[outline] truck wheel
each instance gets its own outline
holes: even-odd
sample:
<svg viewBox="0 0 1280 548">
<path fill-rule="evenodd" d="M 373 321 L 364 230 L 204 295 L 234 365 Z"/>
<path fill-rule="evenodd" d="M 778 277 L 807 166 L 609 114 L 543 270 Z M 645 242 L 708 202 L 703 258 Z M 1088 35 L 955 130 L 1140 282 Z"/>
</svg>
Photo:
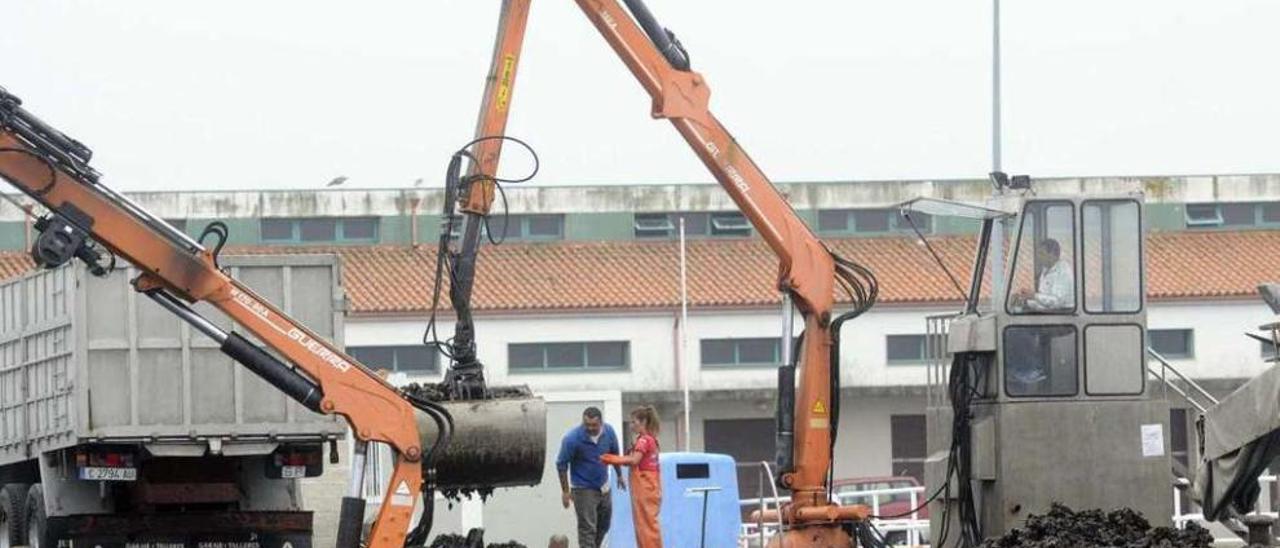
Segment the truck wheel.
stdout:
<svg viewBox="0 0 1280 548">
<path fill-rule="evenodd" d="M 12 548 L 23 545 L 26 541 L 25 528 L 26 523 L 25 508 L 27 486 L 19 484 L 9 484 L 0 488 L 0 548 Z"/>
<path fill-rule="evenodd" d="M 36 484 L 31 487 L 27 496 L 25 513 L 26 517 L 27 548 L 44 548 L 46 544 L 47 532 L 47 516 L 42 486 Z"/>
</svg>

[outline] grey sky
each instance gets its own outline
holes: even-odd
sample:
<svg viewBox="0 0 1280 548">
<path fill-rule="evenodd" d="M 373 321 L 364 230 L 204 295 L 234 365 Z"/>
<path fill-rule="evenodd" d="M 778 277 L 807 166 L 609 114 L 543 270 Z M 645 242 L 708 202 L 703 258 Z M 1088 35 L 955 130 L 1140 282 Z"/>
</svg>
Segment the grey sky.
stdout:
<svg viewBox="0 0 1280 548">
<path fill-rule="evenodd" d="M 121 190 L 316 188 L 340 174 L 354 187 L 408 186 L 420 176 L 437 185 L 450 153 L 471 137 L 496 23 L 498 1 L 452 0 L 346 2 L 6 0 L 5 31 L 0 37 L 0 84 L 24 98 L 29 108 L 92 147 L 108 181 Z M 712 86 L 712 108 L 771 177 L 779 181 L 982 176 L 989 169 L 990 0 L 696 0 L 649 0 L 650 7 L 681 39 Z M 1041 175 L 1280 172 L 1280 32 L 1280 2 L 1269 0 L 1004 0 L 1006 170 Z M 536 0 L 533 9 L 508 132 L 533 143 L 544 160 L 538 184 L 572 184 L 710 181 L 710 177 L 667 123 L 648 119 L 649 99 L 571 1 Z M 505 171 L 520 172 L 528 163 L 510 151 Z"/>
</svg>

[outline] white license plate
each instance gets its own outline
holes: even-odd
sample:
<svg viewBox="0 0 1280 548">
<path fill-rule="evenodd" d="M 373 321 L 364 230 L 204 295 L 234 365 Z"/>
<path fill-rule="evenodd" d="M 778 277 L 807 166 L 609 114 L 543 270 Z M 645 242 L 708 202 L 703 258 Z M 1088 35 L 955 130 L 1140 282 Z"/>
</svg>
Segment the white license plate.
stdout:
<svg viewBox="0 0 1280 548">
<path fill-rule="evenodd" d="M 281 470 L 281 477 L 284 479 L 290 479 L 305 478 L 307 469 L 306 466 L 283 466 Z"/>
<path fill-rule="evenodd" d="M 137 468 L 131 468 L 83 467 L 79 469 L 79 479 L 83 480 L 104 481 L 137 481 Z"/>
</svg>

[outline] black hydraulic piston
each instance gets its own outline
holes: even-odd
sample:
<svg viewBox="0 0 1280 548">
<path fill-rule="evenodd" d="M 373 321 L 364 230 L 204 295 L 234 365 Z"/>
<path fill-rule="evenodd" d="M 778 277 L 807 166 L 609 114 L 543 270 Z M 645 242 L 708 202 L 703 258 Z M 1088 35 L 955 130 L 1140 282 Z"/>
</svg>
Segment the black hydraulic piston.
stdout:
<svg viewBox="0 0 1280 548">
<path fill-rule="evenodd" d="M 775 481 L 781 488 L 790 488 L 782 483 L 783 476 L 794 471 L 794 450 L 795 442 L 794 433 L 795 411 L 795 367 L 792 363 L 778 367 L 778 382 L 776 420 L 775 461 L 777 468 L 775 472 Z"/>
<path fill-rule="evenodd" d="M 283 362 L 234 331 L 225 331 L 197 313 L 174 296 L 163 290 L 154 290 L 143 293 L 155 302 L 185 321 L 202 333 L 219 343 L 222 352 L 310 410 L 319 413 L 323 394 L 319 386 Z"/>
<path fill-rule="evenodd" d="M 658 49 L 675 69 L 687 72 L 690 68 L 690 61 L 687 53 L 671 31 L 661 26 L 642 0 L 624 0 L 632 15 Z"/>
<path fill-rule="evenodd" d="M 229 332 L 227 338 L 222 342 L 221 351 L 256 374 L 281 391 L 312 411 L 319 413 L 323 395 L 318 387 L 299 373 L 237 333 Z"/>
</svg>

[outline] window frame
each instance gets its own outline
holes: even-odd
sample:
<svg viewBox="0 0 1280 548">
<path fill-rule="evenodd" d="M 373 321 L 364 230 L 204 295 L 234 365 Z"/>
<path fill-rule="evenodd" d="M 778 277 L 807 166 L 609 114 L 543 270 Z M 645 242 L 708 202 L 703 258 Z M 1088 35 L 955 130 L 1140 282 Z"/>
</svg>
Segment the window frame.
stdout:
<svg viewBox="0 0 1280 548">
<path fill-rule="evenodd" d="M 929 362 L 929 334 L 917 333 L 894 333 L 885 335 L 885 360 L 886 366 L 903 366 L 924 365 Z M 896 359 L 891 357 L 889 352 L 890 344 L 889 340 L 894 337 L 913 337 L 919 339 L 919 358 L 905 359 Z M 945 337 L 939 334 L 934 334 L 938 341 L 945 345 Z"/>
<path fill-rule="evenodd" d="M 1077 250 L 1077 235 L 1076 226 L 1080 221 L 1075 203 L 1068 200 L 1037 200 L 1027 203 L 1024 207 L 1022 213 L 1019 217 L 1018 230 L 1013 244 L 1010 248 L 1013 258 L 1010 269 L 1006 276 L 1004 303 L 1005 312 L 1011 316 L 1022 317 L 1074 316 L 1080 311 L 1081 291 L 1080 284 L 1079 254 Z M 1023 258 L 1019 252 L 1026 228 L 1026 210 L 1033 205 L 1047 207 L 1065 205 L 1070 208 L 1070 217 L 1072 221 L 1070 249 L 1072 253 L 1072 260 L 1073 290 L 1074 298 L 1071 308 L 1052 312 L 1026 311 L 1020 312 L 1014 311 L 1011 305 L 1015 286 L 1012 282 L 1016 276 L 1020 265 Z"/>
<path fill-rule="evenodd" d="M 530 242 L 544 242 L 563 241 L 567 235 L 566 216 L 562 213 L 510 213 L 504 218 L 493 217 L 487 218 L 482 229 L 486 234 L 491 230 L 505 230 L 505 234 L 499 234 L 492 237 L 499 242 L 515 241 Z M 530 230 L 531 223 L 537 218 L 550 218 L 555 220 L 557 225 L 557 233 L 553 235 L 531 235 Z M 457 233 L 461 235 L 462 223 L 456 223 Z"/>
<path fill-rule="evenodd" d="M 1196 356 L 1195 331 L 1194 328 L 1151 328 L 1147 327 L 1147 343 L 1148 347 L 1160 354 L 1163 357 L 1170 360 L 1194 360 Z M 1184 355 L 1173 355 L 1167 354 L 1155 348 L 1153 332 L 1185 332 L 1188 336 L 1186 337 L 1187 343 L 1188 353 Z"/>
<path fill-rule="evenodd" d="M 676 225 L 670 213 L 636 213 L 633 217 L 633 236 L 638 239 L 655 239 L 670 238 L 678 232 Z M 659 220 L 664 225 L 660 227 L 656 226 L 651 227 L 641 226 L 645 222 L 653 222 L 656 224 Z"/>
<path fill-rule="evenodd" d="M 775 368 L 780 366 L 783 361 L 781 339 L 780 337 L 709 337 L 699 339 L 699 366 L 704 369 L 730 369 Z M 776 360 L 772 363 L 758 362 L 741 362 L 740 344 L 752 341 L 767 341 L 773 341 Z M 705 344 L 710 343 L 721 343 L 728 342 L 733 345 L 734 362 L 730 363 L 708 363 L 705 358 L 706 349 Z"/>
<path fill-rule="evenodd" d="M 336 244 L 375 244 L 379 242 L 382 233 L 381 218 L 377 216 L 334 216 L 330 217 L 316 216 L 306 217 L 280 217 L 260 218 L 259 223 L 259 240 L 265 244 L 292 244 L 313 245 Z M 334 240 L 306 240 L 302 239 L 302 224 L 307 221 L 329 221 L 334 223 Z M 345 236 L 345 224 L 350 221 L 370 221 L 372 228 L 372 236 L 355 238 Z M 288 223 L 290 234 L 287 238 L 273 237 L 267 236 L 265 228 L 268 223 Z"/>
<path fill-rule="evenodd" d="M 708 218 L 708 226 L 707 235 L 711 237 L 725 238 L 740 237 L 749 237 L 753 235 L 754 227 L 745 214 L 739 211 L 721 211 L 719 212 L 711 212 Z M 721 221 L 727 221 L 723 226 L 719 226 Z M 740 219 L 740 223 L 736 222 Z"/>
<path fill-rule="evenodd" d="M 632 366 L 631 345 L 629 340 L 600 340 L 596 341 L 565 341 L 543 342 L 507 342 L 507 362 L 508 374 L 575 372 L 589 373 L 594 372 L 623 372 L 630 371 Z M 622 344 L 622 351 L 623 365 L 619 366 L 590 366 L 589 344 Z M 581 366 L 548 366 L 550 359 L 548 352 L 551 347 L 558 345 L 574 345 L 578 347 Z M 541 367 L 519 367 L 513 366 L 512 351 L 520 347 L 539 347 L 542 355 Z"/>
<path fill-rule="evenodd" d="M 1145 393 L 1146 389 L 1148 372 L 1147 368 L 1146 349 L 1149 335 L 1143 330 L 1143 326 L 1139 323 L 1090 323 L 1081 330 L 1076 330 L 1083 334 L 1082 341 L 1078 340 L 1077 360 L 1082 370 L 1084 393 L 1091 397 L 1124 397 L 1139 396 Z M 1090 329 L 1108 327 L 1132 327 L 1137 329 L 1142 340 L 1139 345 L 1136 364 L 1139 369 L 1139 377 L 1141 379 L 1136 392 L 1090 392 L 1089 387 L 1089 379 L 1088 346 Z"/>
<path fill-rule="evenodd" d="M 1019 324 L 1007 325 L 1001 330 L 1000 345 L 1001 368 L 1000 373 L 1000 383 L 1006 397 L 1019 400 L 1052 399 L 1057 400 L 1075 398 L 1079 396 L 1082 390 L 1082 361 L 1080 340 L 1081 336 L 1080 329 L 1073 323 L 1035 323 L 1033 324 Z M 1075 390 L 1069 394 L 1014 394 L 1009 389 L 1008 353 L 1007 348 L 1008 332 L 1015 329 L 1050 328 L 1053 327 L 1070 327 L 1073 335 L 1073 350 L 1075 357 Z"/>
<path fill-rule="evenodd" d="M 1137 211 L 1138 231 L 1138 250 L 1139 262 L 1142 272 L 1139 272 L 1138 301 L 1138 308 L 1134 310 L 1096 311 L 1090 309 L 1088 303 L 1088 277 L 1084 272 L 1088 251 L 1087 247 L 1088 239 L 1081 234 L 1080 251 L 1077 264 L 1085 266 L 1079 267 L 1073 267 L 1073 273 L 1076 279 L 1072 283 L 1078 283 L 1079 289 L 1077 293 L 1077 307 L 1082 307 L 1085 312 L 1090 315 L 1131 315 L 1138 314 L 1144 311 L 1146 306 L 1145 245 L 1143 226 L 1143 207 L 1137 200 L 1122 198 L 1116 199 L 1092 199 L 1082 201 L 1080 209 L 1081 218 L 1077 221 L 1083 227 L 1083 217 L 1085 209 L 1091 204 L 1101 203 L 1112 204 L 1128 203 L 1134 205 Z M 1077 237 L 1073 226 L 1073 238 Z"/>
<path fill-rule="evenodd" d="M 371 367 L 385 368 L 385 365 L 369 363 L 356 355 L 365 349 L 391 349 L 394 364 L 388 370 L 413 376 L 418 375 L 438 375 L 441 370 L 441 354 L 433 348 L 419 344 L 383 344 L 381 345 L 348 345 L 344 348 L 347 353 L 365 365 Z M 400 349 L 410 349 L 424 349 L 431 358 L 429 369 L 400 369 Z"/>
<path fill-rule="evenodd" d="M 816 209 L 817 219 L 816 232 L 823 235 L 844 236 L 854 236 L 858 235 L 875 236 L 890 235 L 902 233 L 915 234 L 910 225 L 905 219 L 906 217 L 901 209 L 893 208 L 838 208 L 834 209 Z M 889 217 L 887 230 L 864 230 L 859 228 L 856 217 L 860 213 L 864 214 L 885 212 Z M 921 234 L 929 235 L 936 233 L 935 222 L 935 216 L 917 212 L 913 218 Z M 842 229 L 823 228 L 823 215 L 838 214 L 843 216 L 845 222 Z"/>
</svg>

